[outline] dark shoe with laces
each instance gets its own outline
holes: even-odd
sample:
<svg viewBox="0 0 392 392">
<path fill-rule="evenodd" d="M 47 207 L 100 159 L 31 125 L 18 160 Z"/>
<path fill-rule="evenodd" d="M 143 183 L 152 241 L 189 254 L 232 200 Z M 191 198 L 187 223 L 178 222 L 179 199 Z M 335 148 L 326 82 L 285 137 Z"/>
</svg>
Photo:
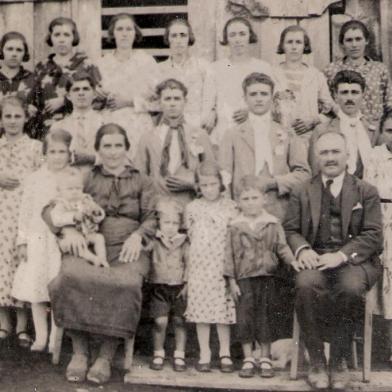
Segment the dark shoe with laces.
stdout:
<svg viewBox="0 0 392 392">
<path fill-rule="evenodd" d="M 331 364 L 330 369 L 331 387 L 335 390 L 345 391 L 350 381 L 350 373 L 348 369 L 347 364 L 345 359 L 341 359 L 340 361 L 335 361 Z"/>
<path fill-rule="evenodd" d="M 329 388 L 329 379 L 328 374 L 326 368 L 326 366 L 322 364 L 318 364 L 320 365 L 311 365 L 308 372 L 307 380 L 312 389 L 317 390 L 324 390 Z"/>
</svg>

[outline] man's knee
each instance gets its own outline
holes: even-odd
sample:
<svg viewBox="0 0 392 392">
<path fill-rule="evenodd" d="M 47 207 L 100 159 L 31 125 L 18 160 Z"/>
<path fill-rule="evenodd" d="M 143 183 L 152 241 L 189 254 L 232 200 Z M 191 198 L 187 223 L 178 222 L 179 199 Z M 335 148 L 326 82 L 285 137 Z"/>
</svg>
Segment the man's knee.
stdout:
<svg viewBox="0 0 392 392">
<path fill-rule="evenodd" d="M 298 273 L 296 277 L 296 288 L 297 292 L 304 292 L 313 291 L 321 288 L 325 288 L 326 280 L 323 272 L 316 270 L 303 270 Z"/>
<path fill-rule="evenodd" d="M 368 286 L 366 272 L 359 266 L 347 266 L 346 268 L 342 269 L 338 276 L 337 284 L 335 289 L 338 295 L 343 295 L 348 296 L 352 298 L 361 298 L 366 293 Z"/>
</svg>

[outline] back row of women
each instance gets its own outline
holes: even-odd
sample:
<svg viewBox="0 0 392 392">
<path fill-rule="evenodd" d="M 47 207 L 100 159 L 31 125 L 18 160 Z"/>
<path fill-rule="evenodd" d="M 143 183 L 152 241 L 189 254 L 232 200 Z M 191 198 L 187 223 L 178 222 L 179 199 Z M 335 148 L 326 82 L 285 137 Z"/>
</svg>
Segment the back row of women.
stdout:
<svg viewBox="0 0 392 392">
<path fill-rule="evenodd" d="M 70 381 L 90 380 L 100 382 L 110 377 L 110 366 L 117 344 L 115 337 L 128 338 L 134 334 L 139 320 L 142 276 L 146 274 L 147 251 L 165 259 L 168 255 L 148 243 L 155 233 L 155 211 L 171 217 L 165 221 L 160 215 L 160 241 L 181 261 L 184 238 L 178 218 L 185 204 L 195 197 L 195 178 L 203 199 L 188 206 L 185 225 L 191 240 L 191 270 L 179 274 L 175 267 L 169 277 L 162 268 L 152 282 L 181 286 L 185 276 L 197 278 L 189 280 L 186 316 L 188 321 L 196 322 L 200 349 L 199 371 L 208 371 L 210 365 L 209 324 L 217 324 L 220 344 L 221 371 L 231 371 L 228 325 L 235 322 L 233 299 L 243 290 L 253 290 L 230 281 L 232 295 L 228 297 L 223 276 L 232 277 L 233 267 L 225 256 L 227 222 L 235 216 L 234 202 L 220 198 L 221 188 L 233 181 L 235 197 L 256 200 L 255 205 L 239 204 L 246 217 L 236 223 L 249 225 L 251 232 L 259 223 L 276 225 L 268 246 L 278 246 L 279 257 L 290 264 L 295 260 L 285 243 L 278 219 L 266 212 L 261 215 L 264 190 L 275 190 L 280 203 L 270 209 L 282 217 L 280 197 L 310 177 L 306 148 L 313 129 L 339 110 L 329 91 L 343 71 L 355 71 L 365 86 L 362 111 L 372 129 L 378 131 L 384 112 L 392 108 L 390 80 L 385 66 L 364 56 L 370 33 L 364 24 L 354 20 L 343 25 L 339 38 L 346 57 L 328 66 L 324 74 L 304 61 L 304 54 L 311 53 L 311 43 L 306 31 L 298 25 L 288 27 L 282 32 L 277 52 L 286 56 L 278 68 L 249 55 L 250 45 L 258 41 L 248 19 L 237 17 L 230 19 L 224 27 L 221 44 L 229 46 L 229 57 L 210 64 L 189 54 L 195 38 L 188 22 L 179 18 L 170 22 L 165 32 L 165 41 L 170 47 L 170 59 L 158 64 L 148 54 L 133 49 L 133 43 L 143 37 L 132 16 L 121 13 L 113 17 L 108 30 L 109 38 L 115 41 L 116 49 L 94 63 L 73 48 L 80 43 L 76 24 L 68 18 L 57 18 L 51 22 L 46 41 L 55 51 L 31 73 L 20 65 L 30 57 L 26 41 L 20 33 L 8 32 L 0 41 L 0 86 L 3 97 L 1 116 L 4 132 L 0 140 L 0 214 L 0 339 L 7 339 L 11 330 L 9 307 L 17 305 L 16 332 L 21 345 L 31 345 L 30 336 L 26 333 L 27 315 L 20 301 L 31 302 L 36 335 L 33 349 L 40 351 L 47 345 L 46 304 L 49 298 L 47 285 L 58 272 L 61 256 L 57 244 L 49 234 L 48 225 L 56 234 L 61 230 L 60 248 L 65 253 L 70 250 L 97 266 L 116 266 L 105 271 L 71 257 L 63 265 L 62 276 L 51 283 L 51 295 L 57 323 L 68 328 L 72 337 L 74 354 L 66 372 Z M 233 158 L 239 166 L 250 162 L 251 157 L 231 158 L 224 155 L 232 127 L 247 121 L 263 130 L 274 127 L 254 114 L 268 114 L 274 92 L 274 114 L 282 126 L 274 141 L 260 135 L 253 140 L 255 155 L 253 174 L 282 174 L 281 180 L 271 179 L 262 185 L 253 179 L 234 178 L 235 173 L 222 172 L 212 163 L 218 154 L 222 164 Z M 242 304 L 241 325 L 245 358 L 242 376 L 252 375 L 252 340 L 267 344 L 262 347 L 261 373 L 267 377 L 273 375 L 268 344 L 272 338 L 273 323 L 265 327 L 266 309 L 276 302 L 274 283 L 266 281 L 261 285 L 269 295 L 263 305 L 255 304 L 253 309 Z M 155 289 L 151 313 L 155 319 L 153 368 L 162 368 L 164 354 L 163 345 L 167 306 L 173 306 L 177 316 L 184 313 L 183 305 L 176 300 L 185 292 Z M 98 358 L 88 372 L 88 349 L 86 332 L 105 334 Z M 184 335 L 182 317 L 177 317 L 175 369 L 184 370 Z M 81 179 L 67 167 L 70 162 L 80 168 L 85 177 L 85 190 L 99 206 L 80 195 Z M 70 216 L 69 210 L 80 197 L 88 213 Z M 41 143 L 22 134 L 23 128 L 31 138 L 42 139 L 46 165 L 31 175 L 41 164 Z M 154 189 L 173 197 L 155 206 Z M 72 227 L 75 223 L 94 252 L 90 254 Z M 64 282 L 89 275 L 71 289 Z M 254 327 L 252 312 L 262 307 Z M 46 208 L 46 224 L 41 217 L 42 209 L 52 201 L 52 205 Z M 137 170 L 125 163 L 124 156 L 135 163 Z M 107 246 L 96 232 L 98 223 Z M 187 123 L 197 132 L 183 132 Z M 12 98 L 15 93 L 26 102 L 26 108 L 18 98 Z M 249 276 L 246 264 L 240 272 Z M 52 264 L 48 269 L 48 253 Z M 116 298 L 116 308 L 110 299 Z"/>
</svg>

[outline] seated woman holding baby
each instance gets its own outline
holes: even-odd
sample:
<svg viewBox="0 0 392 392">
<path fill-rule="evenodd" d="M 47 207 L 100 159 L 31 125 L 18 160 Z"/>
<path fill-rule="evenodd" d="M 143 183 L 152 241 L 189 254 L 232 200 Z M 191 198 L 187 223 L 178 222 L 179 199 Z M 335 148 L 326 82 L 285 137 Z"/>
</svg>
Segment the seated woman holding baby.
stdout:
<svg viewBox="0 0 392 392">
<path fill-rule="evenodd" d="M 141 308 L 143 277 L 148 271 L 148 259 L 142 248 L 155 232 L 156 222 L 154 211 L 155 202 L 152 182 L 129 165 L 126 155 L 130 145 L 125 131 L 117 124 L 106 124 L 99 129 L 96 135 L 95 148 L 101 164 L 93 168 L 84 185 L 84 190 L 103 211 L 105 216 L 99 226 L 99 230 L 105 241 L 107 259 L 96 263 L 80 257 L 84 255 L 89 242 L 78 226 L 80 219 L 76 213 L 73 226 L 71 221 L 63 227 L 56 226 L 55 214 L 56 210 L 55 203 L 47 207 L 43 214 L 44 218 L 54 232 L 58 233 L 61 239 L 60 244 L 64 256 L 60 273 L 51 283 L 49 288 L 56 324 L 67 329 L 72 340 L 73 350 L 72 358 L 67 368 L 66 376 L 69 381 L 80 382 L 86 379 L 93 382 L 100 383 L 108 381 L 111 376 L 111 364 L 119 342 L 119 338 L 132 338 L 138 325 Z M 90 334 L 97 334 L 102 342 L 99 349 L 98 356 L 90 368 L 88 343 Z"/>
</svg>

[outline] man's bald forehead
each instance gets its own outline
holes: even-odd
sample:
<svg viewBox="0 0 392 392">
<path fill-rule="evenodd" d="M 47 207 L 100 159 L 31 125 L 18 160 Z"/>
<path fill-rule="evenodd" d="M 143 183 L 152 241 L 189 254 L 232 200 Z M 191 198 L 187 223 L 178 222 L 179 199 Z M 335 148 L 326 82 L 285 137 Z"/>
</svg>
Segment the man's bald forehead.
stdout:
<svg viewBox="0 0 392 392">
<path fill-rule="evenodd" d="M 346 148 L 347 150 L 347 143 L 345 135 L 339 132 L 336 132 L 331 131 L 323 133 L 317 138 L 316 143 L 316 147 L 321 143 L 322 143 L 324 139 L 325 143 L 328 139 L 329 142 L 337 140 L 335 142 L 339 145 L 343 145 L 345 150 Z"/>
</svg>

